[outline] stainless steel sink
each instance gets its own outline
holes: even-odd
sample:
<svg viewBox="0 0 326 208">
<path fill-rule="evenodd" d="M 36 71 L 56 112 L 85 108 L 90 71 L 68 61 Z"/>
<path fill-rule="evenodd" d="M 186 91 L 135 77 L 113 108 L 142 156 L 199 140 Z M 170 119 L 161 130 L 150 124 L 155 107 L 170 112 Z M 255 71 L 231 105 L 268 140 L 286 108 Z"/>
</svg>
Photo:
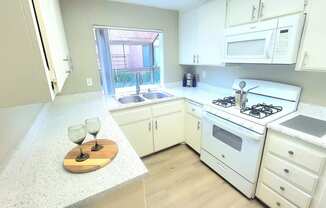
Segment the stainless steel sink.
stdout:
<svg viewBox="0 0 326 208">
<path fill-rule="evenodd" d="M 136 103 L 142 102 L 146 100 L 140 96 L 136 95 L 131 95 L 129 96 L 125 96 L 118 99 L 119 102 L 123 104 Z"/>
<path fill-rule="evenodd" d="M 168 97 L 169 97 L 173 96 L 162 92 L 147 92 L 149 93 L 144 93 L 143 96 L 144 97 L 147 99 L 151 99 L 149 100 L 156 99 L 160 99 Z"/>
</svg>

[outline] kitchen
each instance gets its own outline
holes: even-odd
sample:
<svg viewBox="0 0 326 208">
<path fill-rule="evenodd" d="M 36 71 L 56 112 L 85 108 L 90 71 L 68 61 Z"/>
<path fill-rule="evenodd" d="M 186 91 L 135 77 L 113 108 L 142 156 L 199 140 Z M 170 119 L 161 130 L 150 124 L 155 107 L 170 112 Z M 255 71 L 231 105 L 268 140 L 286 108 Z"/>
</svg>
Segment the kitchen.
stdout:
<svg viewBox="0 0 326 208">
<path fill-rule="evenodd" d="M 237 0 L 212 0 L 153 1 L 63 0 L 41 1 L 5 0 L 0 17 L 4 30 L 0 39 L 1 47 L 1 93 L 0 114 L 1 126 L 0 201 L 2 207 L 182 207 L 322 207 L 326 204 L 325 135 L 326 102 L 324 90 L 325 65 L 321 50 L 326 44 L 324 37 L 326 33 L 322 25 L 324 2 L 320 0 L 291 0 L 287 1 L 255 0 L 248 2 Z M 79 146 L 70 141 L 69 127 L 80 125 L 88 127 L 86 120 L 94 117 L 100 120 L 100 131 L 87 136 L 83 147 L 99 138 L 98 143 L 104 145 L 103 138 L 114 142 L 117 148 L 108 163 L 98 170 L 79 174 L 67 171 L 64 160 L 70 150 L 77 148 L 74 158 L 70 161 L 78 165 L 91 163 L 96 151 L 85 151 L 90 157 L 78 163 Z M 141 64 L 132 60 L 136 55 L 140 57 Z M 121 58 L 124 64 L 121 68 Z"/>
</svg>

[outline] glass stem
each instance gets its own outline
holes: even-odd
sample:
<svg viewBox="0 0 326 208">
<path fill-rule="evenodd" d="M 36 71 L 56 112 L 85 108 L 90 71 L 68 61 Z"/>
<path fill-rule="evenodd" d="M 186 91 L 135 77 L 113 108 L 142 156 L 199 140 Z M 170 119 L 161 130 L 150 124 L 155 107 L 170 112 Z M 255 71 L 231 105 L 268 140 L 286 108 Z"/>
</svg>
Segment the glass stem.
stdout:
<svg viewBox="0 0 326 208">
<path fill-rule="evenodd" d="M 81 144 L 80 147 L 80 155 L 83 155 L 83 152 Z"/>
<path fill-rule="evenodd" d="M 97 135 L 98 134 L 94 135 L 95 142 L 95 146 L 98 146 Z"/>
</svg>

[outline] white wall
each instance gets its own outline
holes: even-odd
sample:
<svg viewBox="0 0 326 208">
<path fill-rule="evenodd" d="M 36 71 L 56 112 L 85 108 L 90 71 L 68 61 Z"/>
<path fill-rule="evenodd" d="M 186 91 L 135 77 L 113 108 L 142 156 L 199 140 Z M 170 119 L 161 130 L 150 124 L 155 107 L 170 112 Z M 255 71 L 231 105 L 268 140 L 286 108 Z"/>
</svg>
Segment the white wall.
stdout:
<svg viewBox="0 0 326 208">
<path fill-rule="evenodd" d="M 202 66 L 196 68 L 196 71 L 200 76 L 201 81 L 210 84 L 227 88 L 231 88 L 234 79 L 239 78 L 247 78 L 267 80 L 286 83 L 296 85 L 303 87 L 303 93 L 302 91 L 301 101 L 318 105 L 326 106 L 326 94 L 325 92 L 326 86 L 325 82 L 326 78 L 326 73 L 318 72 L 301 72 L 295 71 L 293 65 L 273 65 L 251 64 L 234 64 L 230 65 L 227 65 L 227 67 L 206 67 Z M 206 73 L 206 78 L 203 78 L 203 71 L 207 72 Z"/>
<path fill-rule="evenodd" d="M 67 38 L 74 67 L 74 71 L 68 79 L 64 88 L 64 93 L 73 93 L 100 90 L 100 80 L 96 58 L 96 53 L 94 37 L 92 29 L 94 25 L 99 25 L 119 27 L 162 30 L 164 34 L 164 53 L 165 59 L 164 64 L 165 68 L 164 75 L 165 82 L 172 82 L 180 80 L 182 71 L 178 63 L 178 12 L 174 11 L 114 2 L 103 0 L 61 0 L 61 5 Z M 94 78 L 94 86 L 90 87 L 86 87 L 86 77 Z"/>
<path fill-rule="evenodd" d="M 31 105 L 27 105 L 7 108 L 0 108 L 0 167 L 0 171 L 3 165 L 5 165 L 8 159 L 17 146 L 21 141 L 32 125 L 34 121 L 41 109 L 43 105 L 41 104 L 35 104 Z"/>
</svg>

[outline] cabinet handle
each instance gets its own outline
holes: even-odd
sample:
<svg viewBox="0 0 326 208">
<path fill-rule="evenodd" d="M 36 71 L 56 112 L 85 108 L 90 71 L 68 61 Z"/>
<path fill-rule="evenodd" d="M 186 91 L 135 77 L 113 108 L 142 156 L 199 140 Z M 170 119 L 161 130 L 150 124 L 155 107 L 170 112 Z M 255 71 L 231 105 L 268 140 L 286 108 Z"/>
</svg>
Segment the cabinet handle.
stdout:
<svg viewBox="0 0 326 208">
<path fill-rule="evenodd" d="M 280 204 L 282 203 L 278 202 L 275 204 L 279 207 L 282 205 Z"/>
<path fill-rule="evenodd" d="M 263 15 L 264 6 L 265 8 L 265 3 L 263 2 L 261 2 L 260 16 L 260 18 L 262 18 L 264 14 Z"/>
<path fill-rule="evenodd" d="M 306 65 L 306 60 L 308 56 L 308 53 L 306 52 L 304 52 L 301 64 L 301 68 L 304 68 Z"/>
<path fill-rule="evenodd" d="M 150 122 L 149 121 L 148 130 L 151 131 L 152 127 L 152 123 Z"/>
<path fill-rule="evenodd" d="M 290 172 L 289 169 L 284 169 L 284 172 L 288 174 Z"/>
<path fill-rule="evenodd" d="M 197 130 L 201 129 L 200 128 L 200 121 L 198 121 L 197 124 Z"/>
<path fill-rule="evenodd" d="M 288 154 L 292 156 L 294 155 L 294 153 L 291 149 L 289 152 L 288 150 Z"/>
<path fill-rule="evenodd" d="M 193 55 L 193 62 L 195 65 L 196 61 L 196 57 L 197 56 Z"/>
<path fill-rule="evenodd" d="M 197 65 L 199 62 L 199 55 L 197 55 Z"/>
<path fill-rule="evenodd" d="M 156 119 L 155 124 L 155 128 L 157 131 L 158 127 L 158 123 Z"/>
<path fill-rule="evenodd" d="M 252 7 L 252 12 L 251 19 L 253 20 L 257 17 L 255 15 L 256 11 L 256 7 L 254 4 Z"/>
<path fill-rule="evenodd" d="M 72 65 L 71 58 L 68 56 L 62 59 L 64 62 L 68 62 L 69 68 L 70 69 L 66 70 L 67 75 L 68 74 L 71 74 L 72 70 Z"/>
<path fill-rule="evenodd" d="M 280 185 L 280 190 L 283 191 L 285 191 L 285 188 L 281 186 Z"/>
</svg>

